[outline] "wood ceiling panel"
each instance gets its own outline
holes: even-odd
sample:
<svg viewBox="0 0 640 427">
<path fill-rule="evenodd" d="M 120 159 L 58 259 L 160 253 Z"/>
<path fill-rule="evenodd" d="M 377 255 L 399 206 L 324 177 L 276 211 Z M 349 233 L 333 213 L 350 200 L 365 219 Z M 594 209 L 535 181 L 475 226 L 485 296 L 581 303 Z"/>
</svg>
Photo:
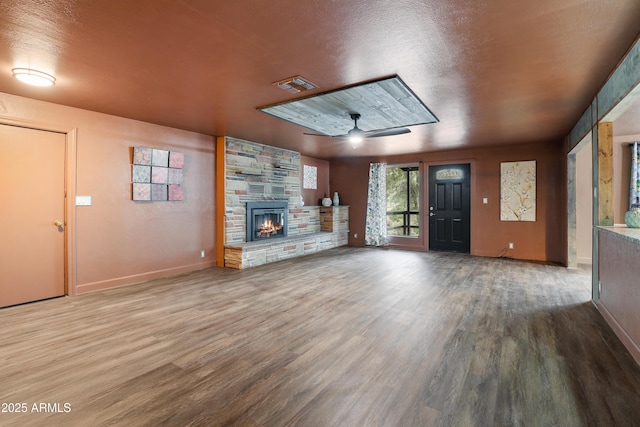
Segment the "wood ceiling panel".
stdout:
<svg viewBox="0 0 640 427">
<path fill-rule="evenodd" d="M 382 130 L 434 123 L 438 121 L 433 114 L 398 76 L 366 83 L 347 88 L 320 94 L 275 105 L 259 108 L 265 113 L 326 135 L 337 136 L 345 134 L 355 126 L 350 114 L 359 114 L 358 127 L 364 131 Z"/>
</svg>

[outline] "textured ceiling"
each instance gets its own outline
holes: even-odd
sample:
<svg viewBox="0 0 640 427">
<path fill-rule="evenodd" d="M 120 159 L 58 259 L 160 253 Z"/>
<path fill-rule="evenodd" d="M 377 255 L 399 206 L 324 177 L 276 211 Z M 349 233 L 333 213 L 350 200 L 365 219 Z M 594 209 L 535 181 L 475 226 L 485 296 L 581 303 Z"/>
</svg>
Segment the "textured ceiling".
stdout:
<svg viewBox="0 0 640 427">
<path fill-rule="evenodd" d="M 636 0 L 515 0 L 325 1 L 245 0 L 241 1 L 175 0 L 98 1 L 82 0 L 52 1 L 4 0 L 0 3 L 0 92 L 4 92 L 213 135 L 227 135 L 291 149 L 319 158 L 360 155 L 380 155 L 518 143 L 564 138 L 608 76 L 640 32 L 640 2 Z M 259 112 L 257 108 L 392 75 L 399 75 L 440 120 L 437 124 L 411 127 L 411 134 L 378 138 L 356 150 L 329 138 L 304 135 L 301 127 Z M 48 89 L 24 87 L 11 76 L 11 68 L 27 65 L 56 75 L 56 86 Z M 271 83 L 300 74 L 320 86 L 303 94 L 288 94 Z"/>
</svg>

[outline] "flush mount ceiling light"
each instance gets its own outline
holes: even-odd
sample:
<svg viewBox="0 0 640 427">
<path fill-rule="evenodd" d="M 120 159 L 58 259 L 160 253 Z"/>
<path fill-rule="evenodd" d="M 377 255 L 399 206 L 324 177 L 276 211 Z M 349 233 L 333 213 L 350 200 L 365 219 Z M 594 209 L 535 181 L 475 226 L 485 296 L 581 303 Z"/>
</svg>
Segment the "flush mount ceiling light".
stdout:
<svg viewBox="0 0 640 427">
<path fill-rule="evenodd" d="M 355 135 L 359 130 L 366 139 L 374 136 L 389 136 L 411 132 L 404 127 L 439 122 L 437 118 L 422 102 L 417 96 L 398 76 L 360 84 L 282 103 L 258 108 L 260 111 L 320 133 L 325 136 L 340 137 L 349 137 L 352 130 Z M 353 117 L 354 113 L 358 113 L 357 119 Z"/>
<path fill-rule="evenodd" d="M 54 76 L 48 74 L 43 72 L 31 69 L 25 68 L 14 68 L 12 71 L 14 77 L 23 82 L 30 85 L 43 87 L 50 86 L 54 85 L 56 80 Z"/>
</svg>

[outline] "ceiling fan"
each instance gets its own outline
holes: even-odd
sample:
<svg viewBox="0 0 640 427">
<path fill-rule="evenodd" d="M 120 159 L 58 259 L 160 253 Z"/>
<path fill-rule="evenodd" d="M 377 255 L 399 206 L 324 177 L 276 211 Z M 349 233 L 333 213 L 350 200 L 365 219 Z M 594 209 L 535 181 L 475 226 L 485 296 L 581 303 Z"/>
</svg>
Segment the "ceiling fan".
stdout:
<svg viewBox="0 0 640 427">
<path fill-rule="evenodd" d="M 364 139 L 405 134 L 412 132 L 407 128 L 396 128 L 368 131 L 364 131 L 357 126 L 357 123 L 361 116 L 359 113 L 351 113 L 350 116 L 354 122 L 354 126 L 347 134 L 331 136 L 331 135 L 308 133 L 304 133 L 305 135 L 322 136 L 330 136 L 334 138 L 347 138 L 352 144 L 356 144 L 360 142 Z"/>
</svg>

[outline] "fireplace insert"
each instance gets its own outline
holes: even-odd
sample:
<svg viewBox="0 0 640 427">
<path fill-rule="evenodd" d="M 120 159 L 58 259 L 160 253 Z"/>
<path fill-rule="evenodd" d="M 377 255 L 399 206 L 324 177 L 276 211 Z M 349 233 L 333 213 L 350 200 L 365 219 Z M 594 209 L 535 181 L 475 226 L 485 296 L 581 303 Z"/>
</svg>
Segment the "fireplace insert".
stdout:
<svg viewBox="0 0 640 427">
<path fill-rule="evenodd" d="M 278 202 L 247 202 L 247 231 L 246 242 L 283 237 L 287 237 L 287 224 L 288 202 L 276 201 Z"/>
</svg>

